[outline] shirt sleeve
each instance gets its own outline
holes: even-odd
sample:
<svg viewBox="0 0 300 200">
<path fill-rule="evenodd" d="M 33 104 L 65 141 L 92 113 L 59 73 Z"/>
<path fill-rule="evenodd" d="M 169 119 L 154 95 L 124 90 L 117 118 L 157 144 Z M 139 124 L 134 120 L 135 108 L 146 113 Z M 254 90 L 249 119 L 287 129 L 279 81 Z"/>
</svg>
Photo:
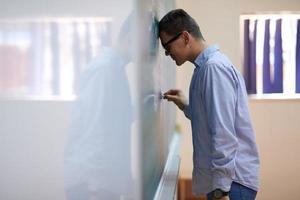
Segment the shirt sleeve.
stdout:
<svg viewBox="0 0 300 200">
<path fill-rule="evenodd" d="M 235 126 L 234 122 L 235 116 L 236 94 L 237 86 L 232 67 L 227 67 L 217 64 L 209 64 L 205 71 L 203 89 L 203 100 L 205 105 L 207 117 L 209 125 L 209 129 L 212 139 L 211 143 L 212 147 L 212 163 L 213 185 L 213 189 L 219 188 L 225 191 L 229 191 L 235 172 L 235 157 L 238 145 L 235 130 Z"/>
</svg>

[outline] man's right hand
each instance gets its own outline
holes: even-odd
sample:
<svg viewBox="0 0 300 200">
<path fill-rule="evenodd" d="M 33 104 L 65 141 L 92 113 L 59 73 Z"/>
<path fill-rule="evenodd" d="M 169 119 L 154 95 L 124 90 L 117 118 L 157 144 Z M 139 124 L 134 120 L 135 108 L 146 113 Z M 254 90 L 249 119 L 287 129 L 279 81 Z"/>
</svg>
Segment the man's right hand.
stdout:
<svg viewBox="0 0 300 200">
<path fill-rule="evenodd" d="M 187 105 L 187 101 L 185 97 L 182 92 L 183 91 L 181 91 L 177 89 L 172 89 L 168 91 L 163 94 L 163 98 L 169 100 L 167 101 L 171 101 L 175 103 L 178 107 L 180 110 L 181 108 L 182 112 Z"/>
</svg>

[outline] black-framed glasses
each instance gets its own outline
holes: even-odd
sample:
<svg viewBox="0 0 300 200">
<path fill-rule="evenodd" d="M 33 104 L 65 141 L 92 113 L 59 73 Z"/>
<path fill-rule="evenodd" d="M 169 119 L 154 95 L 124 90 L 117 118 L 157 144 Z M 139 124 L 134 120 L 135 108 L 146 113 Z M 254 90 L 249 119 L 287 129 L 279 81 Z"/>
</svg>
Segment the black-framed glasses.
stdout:
<svg viewBox="0 0 300 200">
<path fill-rule="evenodd" d="M 179 37 L 182 33 L 183 32 L 180 32 L 177 34 L 166 42 L 167 43 L 162 44 L 162 45 L 164 48 L 166 52 L 165 52 L 167 56 L 169 53 L 170 49 L 168 47 L 171 43 L 178 39 Z"/>
</svg>

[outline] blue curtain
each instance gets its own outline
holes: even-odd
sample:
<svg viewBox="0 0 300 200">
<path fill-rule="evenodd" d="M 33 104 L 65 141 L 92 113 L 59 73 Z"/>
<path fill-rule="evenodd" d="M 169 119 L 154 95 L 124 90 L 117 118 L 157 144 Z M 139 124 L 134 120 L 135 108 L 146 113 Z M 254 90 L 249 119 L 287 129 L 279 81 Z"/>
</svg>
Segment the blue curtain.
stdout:
<svg viewBox="0 0 300 200">
<path fill-rule="evenodd" d="M 247 90 L 248 94 L 255 94 L 256 92 L 256 46 L 257 20 L 255 20 L 255 24 L 253 36 L 253 40 L 250 39 L 250 27 L 249 29 L 250 24 L 250 20 L 248 19 L 244 21 L 244 76 Z"/>
<path fill-rule="evenodd" d="M 276 20 L 275 40 L 274 55 L 274 79 L 272 80 L 271 81 L 270 63 L 270 44 L 269 46 L 270 38 L 270 20 L 268 19 L 265 23 L 265 33 L 264 42 L 263 69 L 263 93 L 282 93 L 283 91 L 283 69 L 282 48 L 281 26 L 282 19 Z"/>
</svg>

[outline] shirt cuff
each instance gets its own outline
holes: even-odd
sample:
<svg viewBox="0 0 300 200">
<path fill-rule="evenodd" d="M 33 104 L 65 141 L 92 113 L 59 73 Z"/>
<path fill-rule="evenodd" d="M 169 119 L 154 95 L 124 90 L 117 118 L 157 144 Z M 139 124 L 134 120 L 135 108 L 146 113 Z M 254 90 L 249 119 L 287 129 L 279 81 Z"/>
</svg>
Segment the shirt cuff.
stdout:
<svg viewBox="0 0 300 200">
<path fill-rule="evenodd" d="M 217 176 L 219 177 L 213 177 L 213 190 L 217 189 L 221 189 L 222 191 L 229 192 L 231 187 L 232 181 L 233 180 L 229 177 L 223 176 L 225 177 L 221 177 Z"/>
</svg>

